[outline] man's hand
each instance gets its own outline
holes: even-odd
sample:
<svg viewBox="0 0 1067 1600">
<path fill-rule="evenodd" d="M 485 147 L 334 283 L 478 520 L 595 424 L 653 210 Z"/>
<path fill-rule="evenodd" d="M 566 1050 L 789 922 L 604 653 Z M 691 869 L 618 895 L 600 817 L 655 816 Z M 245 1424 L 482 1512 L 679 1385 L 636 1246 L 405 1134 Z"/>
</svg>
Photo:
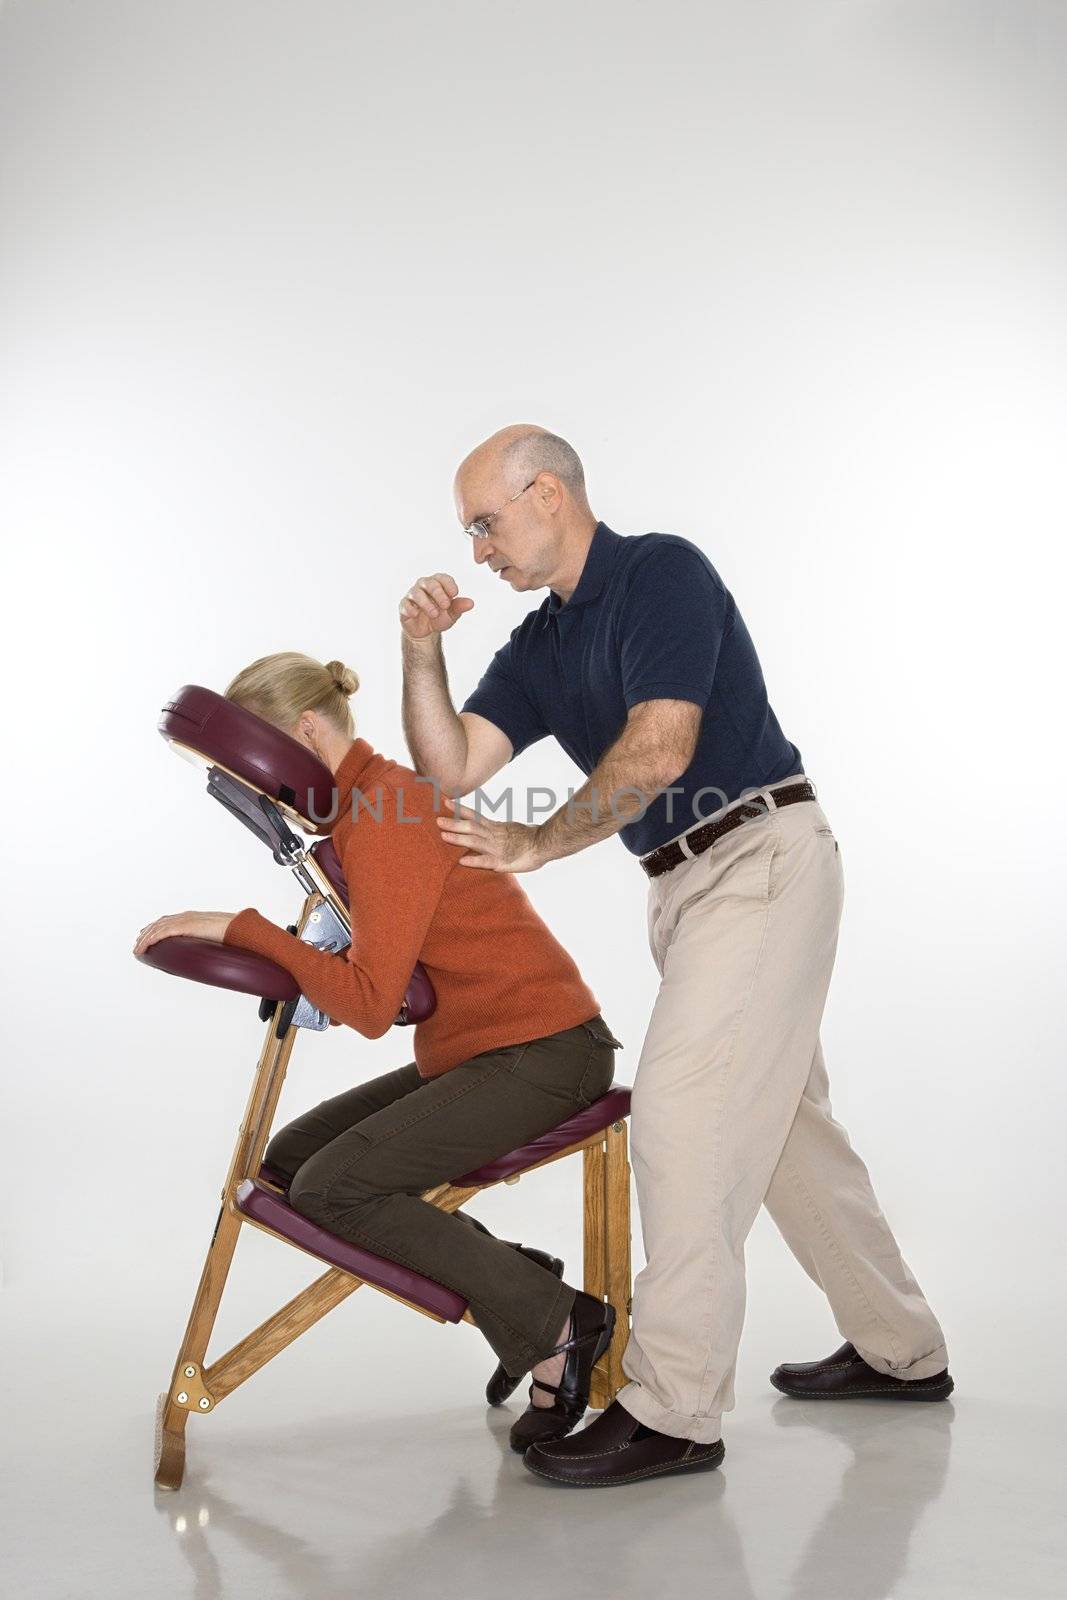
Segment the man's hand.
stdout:
<svg viewBox="0 0 1067 1600">
<path fill-rule="evenodd" d="M 469 853 L 459 857 L 459 864 L 501 872 L 517 873 L 536 870 L 549 859 L 542 851 L 540 829 L 520 822 L 493 821 L 446 795 L 441 796 L 454 815 L 435 817 L 436 824 L 447 842 L 466 847 Z"/>
<path fill-rule="evenodd" d="M 447 842 L 466 846 L 469 851 L 458 864 L 511 872 L 529 871 L 575 853 L 616 834 L 629 823 L 643 816 L 648 805 L 683 774 L 692 760 L 704 709 L 694 702 L 665 699 L 637 703 L 632 709 L 623 729 L 579 790 L 539 825 L 490 821 L 443 795 L 454 815 L 434 818 Z"/>
<path fill-rule="evenodd" d="M 446 572 L 418 578 L 399 603 L 399 613 L 403 632 L 412 641 L 421 641 L 450 629 L 463 613 L 473 608 L 474 599 L 459 596 L 456 581 Z"/>
<path fill-rule="evenodd" d="M 234 913 L 186 912 L 163 916 L 140 930 L 132 953 L 137 957 L 158 940 L 180 935 L 189 935 L 221 943 Z"/>
</svg>

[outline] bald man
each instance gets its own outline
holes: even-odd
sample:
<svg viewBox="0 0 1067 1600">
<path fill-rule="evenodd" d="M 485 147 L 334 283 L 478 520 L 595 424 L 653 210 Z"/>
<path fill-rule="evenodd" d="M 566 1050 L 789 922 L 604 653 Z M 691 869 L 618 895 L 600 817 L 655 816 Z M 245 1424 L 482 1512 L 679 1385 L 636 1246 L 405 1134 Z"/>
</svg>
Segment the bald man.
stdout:
<svg viewBox="0 0 1067 1600">
<path fill-rule="evenodd" d="M 446 803 L 436 821 L 467 869 L 524 873 L 617 835 L 649 877 L 647 935 L 661 981 L 635 1076 L 632 1101 L 632 1153 L 647 1261 L 634 1284 L 631 1333 L 622 1366 L 629 1381 L 605 1410 L 582 1430 L 527 1449 L 523 1461 L 533 1472 L 576 1487 L 714 1468 L 722 1458 L 721 1416 L 734 1405 L 734 1372 L 745 1306 L 744 1245 L 762 1203 L 805 1270 L 824 1291 L 845 1345 L 820 1362 L 781 1364 L 770 1377 L 777 1389 L 796 1398 L 944 1399 L 952 1389 L 943 1332 L 903 1257 L 873 1192 L 866 1168 L 832 1113 L 819 1031 L 836 950 L 843 895 L 841 851 L 799 756 L 773 714 L 753 642 L 731 594 L 700 547 L 672 534 L 619 535 L 592 514 L 580 457 L 564 439 L 531 424 L 497 432 L 465 457 L 454 479 L 455 504 L 475 560 L 516 591 L 550 591 L 509 635 L 458 714 L 449 695 L 441 638 L 474 603 L 445 571 L 418 579 L 399 603 L 404 666 L 403 721 L 415 769 L 454 796 L 471 794 L 535 741 L 552 734 L 588 777 L 576 793 L 540 824 L 480 816 L 478 808 Z"/>
</svg>

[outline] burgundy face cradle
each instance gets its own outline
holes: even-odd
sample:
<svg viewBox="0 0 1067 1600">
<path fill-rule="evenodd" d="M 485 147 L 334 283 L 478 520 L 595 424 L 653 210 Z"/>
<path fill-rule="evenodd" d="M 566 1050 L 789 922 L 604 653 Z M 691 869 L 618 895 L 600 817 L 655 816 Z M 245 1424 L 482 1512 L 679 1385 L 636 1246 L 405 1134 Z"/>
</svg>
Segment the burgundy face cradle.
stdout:
<svg viewBox="0 0 1067 1600">
<path fill-rule="evenodd" d="M 164 705 L 158 724 L 160 734 L 184 753 L 208 766 L 217 765 L 279 806 L 305 832 L 328 835 L 331 823 L 313 819 L 331 817 L 335 787 L 333 773 L 304 746 L 268 722 L 213 691 L 197 685 L 185 685 Z"/>
<path fill-rule="evenodd" d="M 316 820 L 334 815 L 335 782 L 333 773 L 296 740 L 248 710 L 200 685 L 185 685 L 164 707 L 158 724 L 161 735 L 183 756 L 208 768 L 208 792 L 270 848 L 276 860 L 293 868 L 305 889 L 318 887 L 308 875 L 307 857 L 315 863 L 339 904 L 335 906 L 348 941 L 348 891 L 327 824 Z M 157 941 L 138 959 L 177 976 L 273 1000 L 299 1000 L 299 992 L 289 974 L 271 961 L 207 940 L 187 936 Z M 437 1008 L 433 987 L 422 964 L 417 962 L 396 1025 L 410 1025 L 426 1019 Z M 288 825 L 291 820 L 305 833 L 322 834 L 307 850 Z"/>
</svg>

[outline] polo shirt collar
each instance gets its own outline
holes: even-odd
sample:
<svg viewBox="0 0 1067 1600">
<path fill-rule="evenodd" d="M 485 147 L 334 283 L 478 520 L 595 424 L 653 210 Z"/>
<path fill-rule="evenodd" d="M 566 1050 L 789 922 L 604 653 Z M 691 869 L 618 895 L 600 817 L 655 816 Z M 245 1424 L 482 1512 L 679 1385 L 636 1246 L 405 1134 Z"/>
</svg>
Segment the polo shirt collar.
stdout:
<svg viewBox="0 0 1067 1600">
<path fill-rule="evenodd" d="M 609 528 L 602 521 L 598 521 L 578 582 L 569 600 L 564 602 L 556 591 L 550 590 L 546 605 L 543 626 L 547 626 L 549 619 L 565 610 L 568 614 L 599 596 L 607 580 L 621 536 Z"/>
</svg>

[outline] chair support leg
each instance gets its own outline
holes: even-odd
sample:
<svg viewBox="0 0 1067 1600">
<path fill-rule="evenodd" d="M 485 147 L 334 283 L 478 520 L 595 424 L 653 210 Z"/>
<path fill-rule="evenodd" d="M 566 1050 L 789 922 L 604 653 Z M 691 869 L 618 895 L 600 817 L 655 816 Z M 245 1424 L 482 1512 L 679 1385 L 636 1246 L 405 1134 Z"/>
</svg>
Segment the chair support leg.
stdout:
<svg viewBox="0 0 1067 1600">
<path fill-rule="evenodd" d="M 630 1165 L 628 1159 L 628 1132 L 625 1120 L 620 1120 L 606 1129 L 605 1170 L 604 1180 L 606 1229 L 606 1298 L 616 1309 L 616 1322 L 612 1342 L 604 1358 L 606 1387 L 611 1400 L 626 1381 L 622 1366 L 622 1358 L 629 1338 L 631 1299 Z"/>
<path fill-rule="evenodd" d="M 331 1268 L 210 1366 L 204 1374 L 204 1382 L 216 1404 L 344 1299 L 361 1286 L 361 1279 Z"/>
<path fill-rule="evenodd" d="M 584 1291 L 611 1304 L 617 1312 L 612 1343 L 593 1370 L 590 1405 L 601 1409 L 610 1403 L 625 1381 L 621 1360 L 628 1340 L 631 1291 L 630 1236 L 630 1173 L 626 1122 L 621 1120 L 607 1128 L 602 1138 L 584 1149 Z"/>
<path fill-rule="evenodd" d="M 586 1146 L 583 1153 L 583 1288 L 586 1293 L 598 1299 L 604 1299 L 607 1286 L 607 1224 L 605 1179 L 606 1165 L 604 1141 L 600 1140 Z M 595 1366 L 591 1378 L 590 1405 L 600 1410 L 609 1403 L 607 1365 L 607 1352 Z"/>
<path fill-rule="evenodd" d="M 204 1360 L 233 1257 L 242 1219 L 228 1206 L 228 1197 L 236 1183 L 253 1171 L 258 1170 L 297 1031 L 289 1027 L 281 1040 L 276 1037 L 277 1006 L 270 1021 L 222 1195 L 222 1203 L 172 1374 L 170 1388 L 157 1404 L 155 1480 L 161 1487 L 179 1488 L 184 1468 L 184 1433 L 195 1387 L 197 1410 L 211 1410 L 213 1397 L 203 1393 L 202 1374 Z M 177 1399 L 179 1393 L 190 1397 L 186 1404 Z"/>
</svg>

